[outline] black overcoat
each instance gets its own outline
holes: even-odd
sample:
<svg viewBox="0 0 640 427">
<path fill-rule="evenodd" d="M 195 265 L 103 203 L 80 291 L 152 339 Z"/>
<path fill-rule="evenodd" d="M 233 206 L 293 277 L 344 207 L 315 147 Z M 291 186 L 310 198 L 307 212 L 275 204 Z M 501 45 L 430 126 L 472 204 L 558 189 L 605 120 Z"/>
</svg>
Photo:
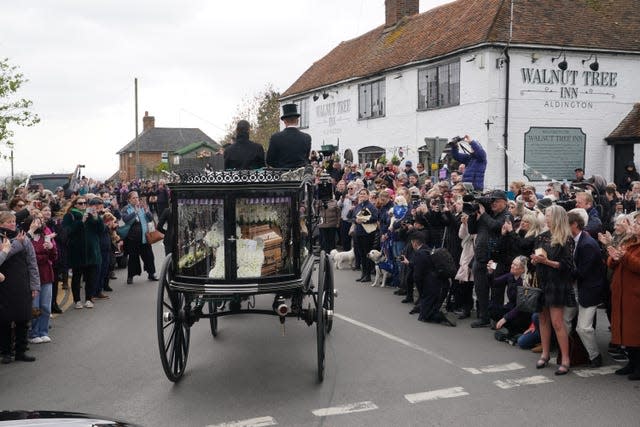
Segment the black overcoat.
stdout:
<svg viewBox="0 0 640 427">
<path fill-rule="evenodd" d="M 266 157 L 266 162 L 268 166 L 275 168 L 281 168 L 292 169 L 306 166 L 310 163 L 309 159 L 311 147 L 311 136 L 294 127 L 288 127 L 281 131 L 276 133 L 271 136 Z"/>
</svg>

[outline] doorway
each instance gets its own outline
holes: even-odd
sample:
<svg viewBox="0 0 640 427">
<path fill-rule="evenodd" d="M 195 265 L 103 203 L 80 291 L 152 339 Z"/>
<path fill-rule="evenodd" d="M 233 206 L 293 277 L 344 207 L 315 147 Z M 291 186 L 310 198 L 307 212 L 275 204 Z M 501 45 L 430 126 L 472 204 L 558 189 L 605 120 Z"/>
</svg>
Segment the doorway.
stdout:
<svg viewBox="0 0 640 427">
<path fill-rule="evenodd" d="M 622 181 L 625 174 L 625 166 L 630 162 L 634 161 L 634 144 L 615 144 L 614 147 L 614 182 L 618 185 Z"/>
</svg>

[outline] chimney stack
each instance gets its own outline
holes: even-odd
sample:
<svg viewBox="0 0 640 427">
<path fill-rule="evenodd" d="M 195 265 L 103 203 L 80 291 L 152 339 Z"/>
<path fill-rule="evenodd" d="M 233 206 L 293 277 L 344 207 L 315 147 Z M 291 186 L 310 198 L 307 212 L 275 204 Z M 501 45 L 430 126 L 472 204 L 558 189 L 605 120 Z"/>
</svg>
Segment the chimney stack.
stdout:
<svg viewBox="0 0 640 427">
<path fill-rule="evenodd" d="M 148 111 L 145 111 L 145 114 L 143 118 L 143 132 L 147 132 L 146 131 L 154 128 L 155 126 L 155 117 L 153 116 L 149 116 L 149 115 Z"/>
<path fill-rule="evenodd" d="M 414 15 L 419 13 L 419 0 L 385 0 L 386 19 L 385 23 L 385 27 L 391 27 L 395 25 L 404 17 Z"/>
</svg>

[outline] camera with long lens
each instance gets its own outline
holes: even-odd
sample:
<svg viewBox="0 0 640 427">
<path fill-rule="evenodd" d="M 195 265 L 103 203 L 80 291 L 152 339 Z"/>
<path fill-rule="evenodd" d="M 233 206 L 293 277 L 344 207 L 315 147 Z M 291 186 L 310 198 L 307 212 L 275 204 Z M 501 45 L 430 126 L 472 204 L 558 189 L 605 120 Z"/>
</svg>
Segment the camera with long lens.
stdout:
<svg viewBox="0 0 640 427">
<path fill-rule="evenodd" d="M 493 199 L 485 195 L 472 194 L 468 194 L 463 196 L 463 205 L 462 209 L 463 213 L 470 216 L 478 213 L 481 205 L 484 207 L 486 212 L 490 212 Z"/>
<path fill-rule="evenodd" d="M 455 136 L 447 143 L 447 147 L 457 147 L 458 143 L 464 140 L 465 139 L 459 136 Z"/>
</svg>

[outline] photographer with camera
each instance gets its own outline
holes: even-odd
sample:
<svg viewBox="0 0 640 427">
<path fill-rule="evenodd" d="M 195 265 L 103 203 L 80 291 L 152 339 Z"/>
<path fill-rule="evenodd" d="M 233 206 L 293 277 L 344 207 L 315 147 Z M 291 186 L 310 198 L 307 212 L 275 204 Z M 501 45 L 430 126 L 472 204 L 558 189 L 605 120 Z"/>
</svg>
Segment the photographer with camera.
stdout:
<svg viewBox="0 0 640 427">
<path fill-rule="evenodd" d="M 451 153 L 454 159 L 460 163 L 465 165 L 462 181 L 472 183 L 475 190 L 483 191 L 484 185 L 484 177 L 487 164 L 486 152 L 477 140 L 473 140 L 466 134 L 464 138 L 458 137 L 454 137 L 448 144 L 451 148 Z M 468 148 L 459 144 L 463 141 L 468 144 Z M 461 148 L 464 153 L 459 152 Z"/>
<path fill-rule="evenodd" d="M 317 185 L 317 191 L 318 195 L 316 209 L 318 213 L 318 225 L 320 246 L 327 254 L 336 247 L 336 236 L 338 232 L 338 227 L 340 220 L 341 211 L 334 197 L 334 189 L 332 183 L 332 178 L 327 174 L 322 174 Z"/>
<path fill-rule="evenodd" d="M 472 269 L 475 285 L 475 290 L 478 303 L 478 319 L 470 324 L 472 328 L 486 327 L 490 325 L 488 309 L 489 299 L 489 274 L 487 270 L 487 264 L 493 257 L 493 253 L 500 238 L 503 225 L 510 217 L 507 209 L 507 197 L 505 192 L 501 190 L 496 190 L 490 193 L 489 198 L 480 198 L 476 205 L 477 213 L 469 215 L 468 230 L 470 234 L 476 234 L 474 251 L 475 255 Z M 485 207 L 488 201 L 490 205 Z"/>
</svg>

